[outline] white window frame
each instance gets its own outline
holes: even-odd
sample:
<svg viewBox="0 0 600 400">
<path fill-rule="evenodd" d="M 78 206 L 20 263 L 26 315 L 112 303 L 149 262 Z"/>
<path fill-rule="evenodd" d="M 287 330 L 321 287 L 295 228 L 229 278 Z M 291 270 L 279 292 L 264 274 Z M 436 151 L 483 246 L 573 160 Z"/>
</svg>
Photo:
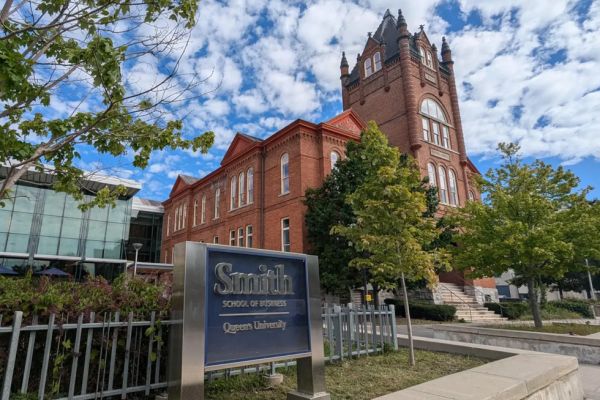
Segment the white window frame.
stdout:
<svg viewBox="0 0 600 400">
<path fill-rule="evenodd" d="M 473 191 L 471 190 L 469 190 L 468 193 L 468 197 L 469 201 L 474 201 L 475 199 L 475 195 Z"/>
<path fill-rule="evenodd" d="M 286 252 L 291 252 L 291 241 L 290 222 L 289 217 L 286 217 L 281 219 L 281 251 Z M 286 231 L 287 233 L 287 244 L 284 239 Z M 287 227 L 284 227 L 284 221 L 287 221 Z"/>
<path fill-rule="evenodd" d="M 433 143 L 437 145 L 440 145 L 440 125 L 439 123 L 435 121 L 431 121 L 432 134 L 433 138 Z"/>
<path fill-rule="evenodd" d="M 421 116 L 422 120 L 423 138 L 423 139 L 428 142 L 430 141 L 430 128 L 429 123 L 430 125 L 430 121 L 428 118 L 422 117 Z"/>
<path fill-rule="evenodd" d="M 442 146 L 445 148 L 450 149 L 451 147 L 449 133 L 449 128 L 445 125 L 441 124 L 442 130 Z"/>
<path fill-rule="evenodd" d="M 173 231 L 176 232 L 178 230 L 179 212 L 179 206 L 177 206 L 175 210 L 175 214 L 174 227 Z"/>
<path fill-rule="evenodd" d="M 289 154 L 284 152 L 280 158 L 280 194 L 283 195 L 290 193 L 289 170 Z"/>
<path fill-rule="evenodd" d="M 229 245 L 231 246 L 235 246 L 236 244 L 236 230 L 234 229 L 232 230 L 230 230 Z"/>
<path fill-rule="evenodd" d="M 335 167 L 335 166 L 340 159 L 341 157 L 339 153 L 336 151 L 334 150 L 330 152 L 330 166 L 332 171 Z"/>
<path fill-rule="evenodd" d="M 426 52 L 426 61 L 425 65 L 430 68 L 433 69 L 434 69 L 432 53 L 428 50 Z"/>
<path fill-rule="evenodd" d="M 449 204 L 448 195 L 448 189 L 446 175 L 446 169 L 441 165 L 439 166 L 438 167 L 438 172 L 439 188 L 440 202 L 443 204 Z"/>
<path fill-rule="evenodd" d="M 197 198 L 194 198 L 193 215 L 193 226 L 196 226 L 197 224 L 197 213 L 198 203 Z"/>
<path fill-rule="evenodd" d="M 377 72 L 382 69 L 382 65 L 381 54 L 380 52 L 376 52 L 373 56 L 373 63 L 374 67 L 373 69 L 373 73 Z"/>
<path fill-rule="evenodd" d="M 373 72 L 372 61 L 370 57 L 367 57 L 365 60 L 364 64 L 365 78 L 366 78 L 373 74 Z"/>
<path fill-rule="evenodd" d="M 220 218 L 220 196 L 221 192 L 220 188 L 217 188 L 215 192 L 214 214 L 214 219 L 216 219 Z"/>
<path fill-rule="evenodd" d="M 246 187 L 247 193 L 246 199 L 248 204 L 252 204 L 253 202 L 254 188 L 254 172 L 252 167 L 250 167 L 247 171 L 246 175 L 247 183 Z"/>
<path fill-rule="evenodd" d="M 450 205 L 457 206 L 459 205 L 458 189 L 456 176 L 455 172 L 451 169 L 449 169 L 448 172 L 449 194 Z"/>
<path fill-rule="evenodd" d="M 237 175 L 233 175 L 231 179 L 230 186 L 230 210 L 232 210 L 236 208 L 237 193 Z"/>
<path fill-rule="evenodd" d="M 170 214 L 169 212 L 167 215 L 167 234 L 166 232 L 167 238 L 170 234 L 170 223 L 171 219 Z"/>
<path fill-rule="evenodd" d="M 436 168 L 434 164 L 430 162 L 427 165 L 428 170 L 429 184 L 434 187 L 437 187 L 436 170 Z"/>
<path fill-rule="evenodd" d="M 213 243 L 215 244 L 219 244 L 219 237 L 218 235 L 214 235 L 213 238 Z"/>
<path fill-rule="evenodd" d="M 246 247 L 251 248 L 253 247 L 253 226 L 251 225 L 247 225 L 246 228 Z"/>
<path fill-rule="evenodd" d="M 238 206 L 241 207 L 245 205 L 246 185 L 245 173 L 243 171 L 239 173 L 238 182 L 239 187 L 238 190 Z"/>
<path fill-rule="evenodd" d="M 238 247 L 245 247 L 245 231 L 243 227 L 239 227 L 237 231 L 238 231 L 237 243 Z"/>
<path fill-rule="evenodd" d="M 203 195 L 201 201 L 201 224 L 204 224 L 206 221 L 206 195 Z"/>
</svg>

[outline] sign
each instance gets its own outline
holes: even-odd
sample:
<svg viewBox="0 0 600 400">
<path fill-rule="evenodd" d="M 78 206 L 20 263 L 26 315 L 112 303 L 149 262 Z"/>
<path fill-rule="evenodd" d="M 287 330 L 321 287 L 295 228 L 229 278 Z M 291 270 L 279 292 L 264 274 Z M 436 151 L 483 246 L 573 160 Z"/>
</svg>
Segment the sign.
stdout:
<svg viewBox="0 0 600 400">
<path fill-rule="evenodd" d="M 331 400 L 325 391 L 321 304 L 317 257 L 305 255 L 192 242 L 186 242 L 175 245 L 173 278 L 172 317 L 175 323 L 170 328 L 168 383 L 170 400 L 189 399 L 204 400 L 204 372 L 289 359 L 297 359 L 298 390 L 288 393 L 287 399 Z"/>
<path fill-rule="evenodd" d="M 209 248 L 206 275 L 206 284 L 208 289 L 206 294 L 205 351 L 205 365 L 208 366 L 274 357 L 289 356 L 310 352 L 310 328 L 308 316 L 307 281 L 307 272 L 306 257 L 301 255 L 279 256 L 266 256 L 216 248 Z"/>
<path fill-rule="evenodd" d="M 365 298 L 366 302 L 371 302 L 372 300 L 372 295 L 370 294 L 366 294 Z"/>
</svg>

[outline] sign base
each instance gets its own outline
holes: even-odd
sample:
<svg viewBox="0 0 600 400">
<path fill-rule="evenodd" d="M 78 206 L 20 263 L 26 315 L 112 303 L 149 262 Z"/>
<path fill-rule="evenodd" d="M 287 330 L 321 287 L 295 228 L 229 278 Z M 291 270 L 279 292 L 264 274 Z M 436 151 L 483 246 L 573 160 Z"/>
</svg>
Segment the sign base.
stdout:
<svg viewBox="0 0 600 400">
<path fill-rule="evenodd" d="M 287 400 L 331 400 L 330 394 L 328 393 L 322 392 L 313 394 L 301 393 L 296 391 L 292 391 L 287 393 Z"/>
</svg>

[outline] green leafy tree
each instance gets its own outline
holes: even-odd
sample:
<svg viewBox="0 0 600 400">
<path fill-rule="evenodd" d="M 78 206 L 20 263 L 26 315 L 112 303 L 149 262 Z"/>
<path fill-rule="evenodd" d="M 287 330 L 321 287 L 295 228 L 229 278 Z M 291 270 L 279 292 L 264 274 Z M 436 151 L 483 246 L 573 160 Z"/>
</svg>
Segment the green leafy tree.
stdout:
<svg viewBox="0 0 600 400">
<path fill-rule="evenodd" d="M 398 149 L 388 145 L 387 139 L 374 122 L 370 122 L 368 128 L 361 134 L 361 142 L 364 147 L 362 154 L 363 160 L 370 167 L 366 169 L 364 179 L 354 192 L 347 196 L 347 201 L 356 217 L 356 221 L 348 226 L 340 225 L 334 226 L 331 232 L 347 238 L 359 255 L 351 260 L 350 265 L 357 268 L 369 270 L 373 282 L 383 287 L 395 289 L 398 281 L 402 284 L 405 309 L 408 321 L 410 317 L 404 276 L 409 276 L 412 280 L 424 279 L 432 283 L 437 280 L 436 265 L 447 261 L 443 251 L 429 251 L 425 249 L 438 237 L 439 232 L 434 218 L 426 216 L 427 208 L 427 195 L 423 188 L 419 170 L 414 162 L 409 159 L 403 164 Z M 412 340 L 411 330 L 409 322 L 409 335 Z M 415 357 L 411 356 L 411 366 Z"/>
<path fill-rule="evenodd" d="M 456 216 L 455 221 L 461 229 L 455 239 L 458 244 L 454 249 L 454 263 L 476 276 L 493 276 L 512 269 L 516 280 L 526 284 L 529 291 L 529 302 L 536 326 L 541 328 L 542 324 L 539 301 L 539 286 L 543 279 L 560 280 L 570 268 L 582 258 L 596 254 L 599 249 L 597 238 L 599 234 L 600 220 L 597 207 L 585 200 L 590 188 L 578 190 L 579 179 L 571 172 L 561 167 L 555 168 L 539 160 L 529 164 L 523 163 L 518 154 L 520 147 L 515 144 L 500 144 L 498 147 L 503 156 L 504 162 L 499 168 L 490 170 L 481 182 L 482 202 L 469 202 Z"/>
<path fill-rule="evenodd" d="M 153 149 L 182 148 L 207 151 L 215 139 L 211 131 L 187 140 L 182 134 L 182 121 L 173 118 L 167 106 L 187 100 L 203 81 L 194 76 L 184 77 L 178 73 L 179 60 L 185 49 L 186 39 L 195 22 L 198 0 L 176 0 L 131 2 L 127 0 L 88 0 L 66 1 L 56 0 L 22 1 L 6 0 L 0 11 L 0 163 L 8 167 L 7 176 L 0 183 L 0 202 L 9 198 L 15 184 L 30 167 L 41 171 L 50 166 L 57 179 L 54 189 L 69 193 L 79 200 L 84 200 L 79 186 L 84 173 L 73 163 L 80 158 L 81 145 L 90 146 L 98 153 L 119 157 L 130 156 L 135 167 L 146 168 Z M 142 60 L 158 60 L 161 54 L 168 60 L 159 66 L 156 81 L 143 87 L 127 80 L 123 70 Z M 119 187 L 114 190 L 102 189 L 94 203 L 101 205 L 112 202 L 125 188 Z M 66 107 L 68 111 L 63 114 L 56 112 L 56 108 Z"/>
</svg>

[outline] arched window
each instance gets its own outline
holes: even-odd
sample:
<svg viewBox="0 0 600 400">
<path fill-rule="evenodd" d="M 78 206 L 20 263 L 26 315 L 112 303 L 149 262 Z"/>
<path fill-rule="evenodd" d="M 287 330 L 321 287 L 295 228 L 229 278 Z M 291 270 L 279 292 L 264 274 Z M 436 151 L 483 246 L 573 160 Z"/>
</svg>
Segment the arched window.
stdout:
<svg viewBox="0 0 600 400">
<path fill-rule="evenodd" d="M 237 190 L 237 176 L 233 176 L 231 179 L 230 188 L 230 209 L 232 209 L 236 208 Z"/>
<path fill-rule="evenodd" d="M 421 60 L 422 64 L 425 64 L 425 50 L 421 45 L 419 48 L 419 53 Z"/>
<path fill-rule="evenodd" d="M 175 211 L 175 217 L 173 230 L 174 232 L 178 230 L 179 212 L 179 207 L 177 207 Z"/>
<path fill-rule="evenodd" d="M 238 195 L 239 197 L 238 202 L 238 206 L 242 207 L 245 203 L 246 188 L 245 187 L 246 182 L 245 179 L 245 174 L 244 172 L 240 172 L 238 181 L 239 185 L 239 190 Z"/>
<path fill-rule="evenodd" d="M 444 167 L 439 165 L 438 169 L 439 181 L 439 188 L 440 202 L 444 204 L 448 204 L 448 194 L 446 176 L 446 171 Z"/>
<path fill-rule="evenodd" d="M 456 176 L 453 170 L 449 170 L 449 184 L 450 200 L 450 204 L 456 206 L 459 204 L 458 200 L 457 183 Z"/>
<path fill-rule="evenodd" d="M 373 57 L 374 67 L 374 71 L 372 72 L 376 72 L 380 70 L 381 70 L 382 66 L 381 60 L 381 56 L 380 52 L 376 52 Z"/>
<path fill-rule="evenodd" d="M 246 175 L 247 181 L 247 202 L 250 204 L 254 203 L 253 202 L 253 192 L 254 188 L 253 173 L 253 168 L 249 168 Z"/>
<path fill-rule="evenodd" d="M 365 78 L 369 76 L 373 73 L 372 63 L 371 58 L 366 58 L 365 63 L 364 61 Z"/>
<path fill-rule="evenodd" d="M 330 154 L 330 163 L 332 171 L 334 169 L 337 162 L 339 161 L 340 157 L 339 153 L 335 152 L 337 151 L 332 151 Z"/>
<path fill-rule="evenodd" d="M 428 172 L 429 182 L 431 186 L 437 186 L 437 182 L 436 177 L 435 167 L 432 163 L 428 163 L 427 168 L 428 166 Z"/>
<path fill-rule="evenodd" d="M 202 196 L 201 205 L 201 222 L 203 225 L 206 221 L 206 195 L 204 195 Z"/>
<path fill-rule="evenodd" d="M 426 98 L 421 103 L 420 111 L 422 120 L 423 138 L 426 141 L 432 142 L 445 148 L 451 149 L 450 135 L 449 127 L 446 116 L 440 105 L 432 99 Z"/>
<path fill-rule="evenodd" d="M 285 194 L 289 193 L 289 157 L 287 153 L 285 153 L 281 156 L 280 163 L 281 185 L 281 194 Z"/>
<path fill-rule="evenodd" d="M 219 218 L 220 214 L 220 197 L 221 193 L 220 188 L 217 188 L 215 192 L 214 214 L 214 216 L 215 219 Z"/>
</svg>

